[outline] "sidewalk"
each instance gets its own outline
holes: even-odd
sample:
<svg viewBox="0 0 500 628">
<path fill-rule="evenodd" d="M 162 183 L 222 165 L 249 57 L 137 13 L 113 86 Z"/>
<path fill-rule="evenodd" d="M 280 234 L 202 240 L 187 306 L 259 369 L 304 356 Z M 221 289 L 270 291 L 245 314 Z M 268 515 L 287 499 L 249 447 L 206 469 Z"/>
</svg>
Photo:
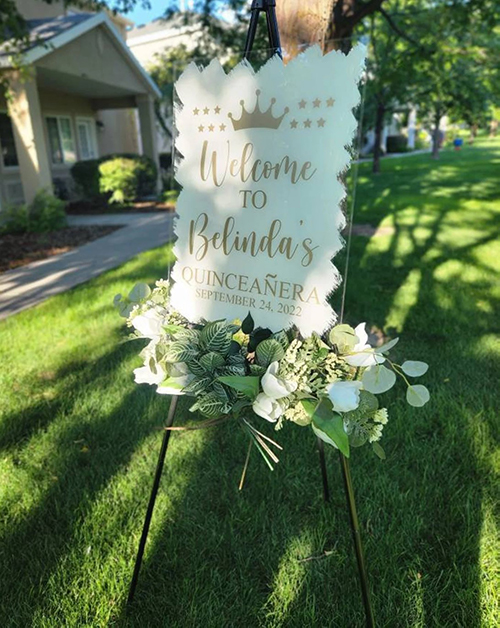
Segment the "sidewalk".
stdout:
<svg viewBox="0 0 500 628">
<path fill-rule="evenodd" d="M 124 225 L 124 227 L 106 236 L 66 253 L 43 260 L 0 274 L 0 319 L 4 318 L 40 303 L 50 297 L 65 291 L 122 264 L 142 252 L 160 246 L 173 239 L 173 213 L 162 212 L 158 213 L 117 214 L 90 216 L 68 216 L 68 226 L 95 225 Z"/>
<path fill-rule="evenodd" d="M 424 149 L 420 149 L 409 152 L 399 153 L 388 153 L 381 155 L 381 159 L 387 159 L 405 157 L 409 157 L 426 153 L 432 153 L 431 148 L 426 148 Z M 364 163 L 373 161 L 373 155 L 368 157 L 362 158 L 357 160 L 357 163 Z"/>
</svg>

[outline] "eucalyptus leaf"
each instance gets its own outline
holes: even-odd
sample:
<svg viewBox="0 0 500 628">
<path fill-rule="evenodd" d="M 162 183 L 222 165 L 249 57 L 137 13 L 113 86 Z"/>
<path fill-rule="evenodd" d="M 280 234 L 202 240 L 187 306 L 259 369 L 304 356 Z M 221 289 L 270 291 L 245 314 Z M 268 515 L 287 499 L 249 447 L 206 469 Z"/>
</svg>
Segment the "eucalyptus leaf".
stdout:
<svg viewBox="0 0 500 628">
<path fill-rule="evenodd" d="M 384 460 L 386 459 L 386 455 L 384 450 L 381 445 L 377 442 L 372 443 L 373 452 L 381 459 Z"/>
<path fill-rule="evenodd" d="M 411 377 L 418 377 L 424 375 L 427 371 L 429 367 L 427 363 L 420 361 L 405 361 L 401 367 L 404 373 Z"/>
<path fill-rule="evenodd" d="M 139 303 L 142 300 L 147 298 L 151 294 L 151 290 L 146 283 L 137 283 L 130 292 L 128 296 L 129 300 L 135 303 Z"/>
<path fill-rule="evenodd" d="M 326 442 L 335 446 L 347 457 L 349 457 L 349 443 L 348 436 L 345 431 L 342 416 L 334 411 L 330 400 L 325 398 L 318 403 L 308 400 L 302 400 L 301 403 L 306 413 L 311 417 L 313 429 L 317 436 Z"/>
<path fill-rule="evenodd" d="M 428 402 L 430 398 L 430 394 L 428 390 L 425 386 L 421 385 L 413 385 L 408 387 L 406 397 L 407 401 L 411 406 L 418 407 L 422 407 Z"/>
<path fill-rule="evenodd" d="M 365 390 L 374 394 L 380 394 L 389 390 L 396 383 L 396 374 L 391 370 L 382 365 L 375 365 L 367 368 L 364 372 L 361 379 Z"/>
<path fill-rule="evenodd" d="M 399 342 L 399 338 L 395 338 L 382 345 L 381 346 L 374 349 L 375 353 L 385 353 L 389 351 L 391 349 Z"/>
<path fill-rule="evenodd" d="M 259 386 L 260 378 L 257 376 L 223 376 L 218 378 L 218 381 L 234 389 L 243 393 L 252 400 L 256 398 L 259 392 Z"/>
</svg>

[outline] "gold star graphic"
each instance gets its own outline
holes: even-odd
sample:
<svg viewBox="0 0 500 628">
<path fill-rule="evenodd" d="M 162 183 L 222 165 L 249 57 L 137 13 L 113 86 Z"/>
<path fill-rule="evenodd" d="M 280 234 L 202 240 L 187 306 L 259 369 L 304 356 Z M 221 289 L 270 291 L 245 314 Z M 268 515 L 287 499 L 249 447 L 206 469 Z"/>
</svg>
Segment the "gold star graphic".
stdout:
<svg viewBox="0 0 500 628">
<path fill-rule="evenodd" d="M 310 128 L 311 126 L 311 120 L 307 119 L 304 122 L 304 127 L 306 128 Z"/>
<path fill-rule="evenodd" d="M 326 100 L 327 106 L 328 107 L 332 107 L 334 103 L 335 102 L 333 98 L 330 98 Z"/>
<path fill-rule="evenodd" d="M 292 120 L 290 124 L 291 128 L 296 129 L 298 124 L 298 123 L 295 119 L 293 120 Z"/>
<path fill-rule="evenodd" d="M 216 106 L 214 109 L 214 113 L 217 114 L 219 114 L 221 109 L 219 106 Z"/>
<path fill-rule="evenodd" d="M 324 127 L 325 123 L 325 120 L 322 118 L 321 118 L 317 120 L 317 123 L 318 127 Z"/>
<path fill-rule="evenodd" d="M 299 104 L 299 108 L 304 109 L 306 105 L 306 101 L 303 99 L 297 104 Z"/>
<path fill-rule="evenodd" d="M 206 106 L 203 110 L 204 115 L 208 115 L 209 113 L 209 108 L 207 107 Z"/>
<path fill-rule="evenodd" d="M 194 110 L 193 108 L 193 113 L 196 117 L 199 113 L 199 109 L 197 108 L 196 108 Z"/>
<path fill-rule="evenodd" d="M 225 131 L 226 127 L 226 125 L 224 124 L 220 124 L 219 129 L 220 127 L 220 131 Z"/>
<path fill-rule="evenodd" d="M 203 125 L 199 125 L 198 127 L 198 131 L 201 132 L 203 132 L 204 128 L 204 126 Z"/>
<path fill-rule="evenodd" d="M 318 108 L 320 106 L 321 102 L 321 100 L 317 98 L 313 101 L 313 104 L 314 108 Z"/>
<path fill-rule="evenodd" d="M 213 132 L 214 130 L 214 125 L 212 124 L 211 123 L 208 127 L 209 132 Z"/>
</svg>

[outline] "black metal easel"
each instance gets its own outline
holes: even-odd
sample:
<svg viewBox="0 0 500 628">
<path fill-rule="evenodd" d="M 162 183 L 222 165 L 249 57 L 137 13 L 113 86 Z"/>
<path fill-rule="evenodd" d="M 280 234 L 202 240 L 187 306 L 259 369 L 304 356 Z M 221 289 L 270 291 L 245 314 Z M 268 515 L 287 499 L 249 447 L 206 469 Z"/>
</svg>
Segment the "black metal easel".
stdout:
<svg viewBox="0 0 500 628">
<path fill-rule="evenodd" d="M 370 598 L 370 594 L 357 513 L 349 464 L 349 460 L 339 451 L 340 461 L 356 556 L 359 574 L 367 628 L 374 628 L 375 624 Z M 139 545 L 127 601 L 127 605 L 131 604 L 134 598 L 153 512 L 161 478 L 170 437 L 178 401 L 178 396 L 172 396 L 152 489 Z M 248 60 L 253 48 L 259 18 L 261 12 L 265 13 L 269 40 L 269 57 L 277 55 L 282 59 L 282 54 L 276 12 L 276 0 L 252 0 L 251 15 L 244 51 L 243 58 Z M 330 496 L 324 446 L 324 442 L 318 438 L 317 443 L 323 487 L 323 495 L 325 502 L 329 502 Z"/>
</svg>

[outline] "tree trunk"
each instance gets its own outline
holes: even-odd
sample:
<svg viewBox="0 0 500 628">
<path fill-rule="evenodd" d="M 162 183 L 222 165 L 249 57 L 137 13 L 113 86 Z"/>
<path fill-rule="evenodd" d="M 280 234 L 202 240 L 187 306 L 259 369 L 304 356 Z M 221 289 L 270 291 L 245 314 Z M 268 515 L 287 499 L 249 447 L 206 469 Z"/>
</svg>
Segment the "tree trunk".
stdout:
<svg viewBox="0 0 500 628">
<path fill-rule="evenodd" d="M 309 45 L 319 44 L 325 53 L 335 49 L 348 53 L 352 46 L 351 39 L 355 27 L 360 21 L 380 8 L 384 0 L 372 0 L 362 3 L 357 0 L 277 0 L 276 9 L 281 41 L 285 54 L 285 59 L 292 58 Z"/>
<path fill-rule="evenodd" d="M 373 173 L 380 173 L 381 142 L 383 130 L 385 113 L 385 108 L 383 104 L 379 103 L 377 107 L 375 125 L 375 136 L 373 158 L 373 167 L 372 169 Z"/>
<path fill-rule="evenodd" d="M 432 135 L 432 156 L 435 160 L 439 158 L 440 130 L 439 125 L 442 116 L 440 112 L 436 112 L 434 120 L 434 127 Z"/>
</svg>

